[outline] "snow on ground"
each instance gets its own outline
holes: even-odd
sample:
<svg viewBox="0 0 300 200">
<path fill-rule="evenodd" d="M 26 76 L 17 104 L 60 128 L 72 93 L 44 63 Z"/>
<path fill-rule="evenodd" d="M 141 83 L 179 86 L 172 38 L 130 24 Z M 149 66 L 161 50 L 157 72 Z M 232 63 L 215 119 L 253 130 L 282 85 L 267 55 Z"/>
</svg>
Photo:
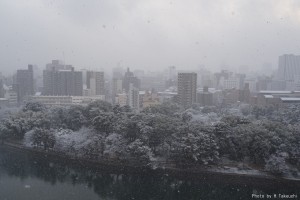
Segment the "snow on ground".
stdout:
<svg viewBox="0 0 300 200">
<path fill-rule="evenodd" d="M 225 173 L 229 174 L 233 174 L 250 175 L 267 175 L 266 173 L 258 170 L 252 169 L 247 170 L 236 168 L 238 167 L 231 167 L 223 166 L 225 167 L 213 168 L 209 169 L 209 171 L 214 172 Z"/>
</svg>

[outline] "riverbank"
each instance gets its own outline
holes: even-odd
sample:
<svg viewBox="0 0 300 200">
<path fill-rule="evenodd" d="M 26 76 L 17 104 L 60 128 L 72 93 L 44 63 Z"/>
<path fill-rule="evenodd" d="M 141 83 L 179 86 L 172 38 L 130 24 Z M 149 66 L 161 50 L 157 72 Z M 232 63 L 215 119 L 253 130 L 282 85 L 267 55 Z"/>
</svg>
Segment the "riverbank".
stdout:
<svg viewBox="0 0 300 200">
<path fill-rule="evenodd" d="M 44 150 L 26 147 L 20 144 L 9 142 L 4 142 L 1 146 L 12 151 L 26 152 L 31 154 L 32 156 L 48 160 L 48 161 L 65 162 L 76 165 L 79 165 L 83 167 L 113 172 L 128 173 L 152 173 L 157 175 L 168 176 L 184 179 L 197 179 L 208 180 L 214 182 L 218 182 L 222 179 L 235 184 L 254 184 L 256 185 L 261 184 L 272 187 L 275 185 L 279 185 L 284 184 L 293 187 L 300 187 L 300 180 L 274 176 L 267 173 L 256 170 L 240 170 L 236 168 L 225 166 L 194 167 L 180 168 L 173 166 L 159 166 L 155 168 L 135 163 L 133 164 L 124 163 L 111 160 L 101 160 L 103 161 L 80 158 L 76 158 L 59 152 L 49 151 L 44 151 Z"/>
</svg>

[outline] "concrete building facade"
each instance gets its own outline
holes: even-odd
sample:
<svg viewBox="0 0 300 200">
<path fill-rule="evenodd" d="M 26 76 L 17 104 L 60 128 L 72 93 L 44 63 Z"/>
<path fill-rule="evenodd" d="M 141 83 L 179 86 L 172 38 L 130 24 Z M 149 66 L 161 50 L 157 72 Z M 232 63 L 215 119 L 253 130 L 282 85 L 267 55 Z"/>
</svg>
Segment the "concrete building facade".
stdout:
<svg viewBox="0 0 300 200">
<path fill-rule="evenodd" d="M 189 107 L 194 103 L 196 103 L 197 96 L 197 74 L 195 73 L 178 73 L 178 103 L 184 107 Z"/>
</svg>

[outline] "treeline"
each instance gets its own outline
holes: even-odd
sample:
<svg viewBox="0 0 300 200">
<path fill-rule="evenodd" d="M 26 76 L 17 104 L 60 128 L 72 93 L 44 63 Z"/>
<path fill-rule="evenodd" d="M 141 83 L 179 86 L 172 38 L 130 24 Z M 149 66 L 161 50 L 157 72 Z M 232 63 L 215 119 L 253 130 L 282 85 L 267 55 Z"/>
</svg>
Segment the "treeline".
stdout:
<svg viewBox="0 0 300 200">
<path fill-rule="evenodd" d="M 278 110 L 271 107 L 255 107 L 247 105 L 236 106 L 231 108 L 201 107 L 195 106 L 191 109 L 184 110 L 176 104 L 166 103 L 148 108 L 139 113 L 135 113 L 128 107 L 113 106 L 106 102 L 98 101 L 85 106 L 55 107 L 48 108 L 37 102 L 28 102 L 21 111 L 2 120 L 0 127 L 0 137 L 4 140 L 8 139 L 21 140 L 29 133 L 31 143 L 34 147 L 46 150 L 57 149 L 65 151 L 75 156 L 82 156 L 92 159 L 114 158 L 123 161 L 134 159 L 139 162 L 145 164 L 157 161 L 173 162 L 179 166 L 194 165 L 213 165 L 220 164 L 225 157 L 233 161 L 239 161 L 256 165 L 276 174 L 291 173 L 298 177 L 300 166 L 300 106 L 282 108 Z M 81 133 L 87 135 L 84 142 L 79 143 L 76 139 Z M 64 142 L 58 140 L 66 140 Z"/>
</svg>

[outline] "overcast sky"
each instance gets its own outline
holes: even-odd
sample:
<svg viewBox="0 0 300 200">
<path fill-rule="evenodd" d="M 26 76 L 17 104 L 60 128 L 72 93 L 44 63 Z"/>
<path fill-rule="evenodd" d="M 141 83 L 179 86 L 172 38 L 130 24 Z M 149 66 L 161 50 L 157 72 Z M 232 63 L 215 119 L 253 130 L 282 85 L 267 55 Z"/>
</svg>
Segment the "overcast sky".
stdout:
<svg viewBox="0 0 300 200">
<path fill-rule="evenodd" d="M 193 69 L 201 65 L 212 70 L 217 70 L 224 66 L 238 70 L 243 66 L 248 69 L 261 70 L 264 63 L 272 63 L 273 68 L 277 68 L 277 60 L 279 55 L 286 53 L 300 54 L 300 0 L 155 0 L 25 0 L 0 0 L 0 71 L 10 73 L 19 68 L 26 68 L 27 64 L 35 64 L 42 68 L 53 59 L 65 60 L 66 64 L 73 64 L 77 69 L 84 68 L 90 69 L 111 68 L 115 67 L 119 64 L 124 67 L 139 68 L 149 70 L 159 70 L 174 64 L 177 68 Z"/>
</svg>

